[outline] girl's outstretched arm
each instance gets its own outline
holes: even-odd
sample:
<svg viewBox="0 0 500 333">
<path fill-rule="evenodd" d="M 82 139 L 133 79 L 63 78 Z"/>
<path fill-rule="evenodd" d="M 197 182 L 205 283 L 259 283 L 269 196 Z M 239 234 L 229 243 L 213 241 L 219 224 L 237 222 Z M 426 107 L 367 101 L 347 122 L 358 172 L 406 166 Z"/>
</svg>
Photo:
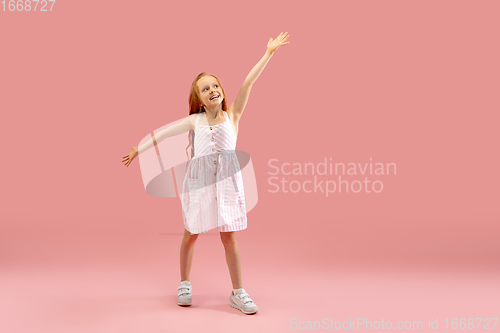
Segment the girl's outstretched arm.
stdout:
<svg viewBox="0 0 500 333">
<path fill-rule="evenodd" d="M 287 40 L 289 36 L 286 31 L 284 34 L 282 33 L 275 39 L 270 38 L 270 39 L 267 45 L 267 49 L 265 54 L 249 73 L 241 87 L 236 99 L 233 103 L 229 108 L 233 114 L 236 118 L 240 117 L 247 103 L 251 89 L 253 84 L 257 79 L 260 75 L 270 59 L 274 53 L 279 47 L 290 43 L 285 41 Z"/>
<path fill-rule="evenodd" d="M 138 147 L 132 147 L 132 151 L 128 154 L 123 156 L 122 162 L 128 167 L 132 160 L 140 154 L 158 144 L 164 140 L 168 137 L 174 136 L 186 132 L 186 131 L 194 129 L 194 118 L 197 114 L 193 114 L 183 119 L 181 122 L 180 122 L 164 129 L 155 134 L 155 135 L 142 145 Z"/>
<path fill-rule="evenodd" d="M 172 125 L 162 130 L 157 133 L 150 139 L 142 145 L 138 147 L 138 154 L 140 154 L 152 147 L 153 147 L 155 143 L 158 144 L 167 138 L 173 136 L 181 134 L 189 130 L 194 129 L 193 126 L 192 121 L 190 121 L 190 115 L 182 120 L 182 121 L 174 125 Z"/>
</svg>

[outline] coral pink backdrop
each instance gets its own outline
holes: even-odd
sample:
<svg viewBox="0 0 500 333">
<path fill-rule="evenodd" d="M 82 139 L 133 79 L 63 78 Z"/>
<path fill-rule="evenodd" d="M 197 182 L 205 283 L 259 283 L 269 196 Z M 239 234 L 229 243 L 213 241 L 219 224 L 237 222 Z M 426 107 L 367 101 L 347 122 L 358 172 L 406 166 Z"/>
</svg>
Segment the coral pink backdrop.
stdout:
<svg viewBox="0 0 500 333">
<path fill-rule="evenodd" d="M 495 1 L 313 1 L 308 2 L 264 1 L 245 2 L 225 1 L 214 2 L 116 1 L 49 2 L 45 11 L 10 11 L 7 3 L 0 13 L 2 37 L 1 110 L 2 165 L 0 254 L 1 332 L 191 332 L 202 329 L 211 332 L 285 332 L 304 329 L 316 321 L 334 326 L 336 322 L 389 321 L 401 330 L 421 320 L 423 330 L 448 331 L 461 320 L 476 329 L 499 329 L 498 318 L 500 252 L 498 146 L 500 54 L 498 43 L 500 5 Z M 179 308 L 175 302 L 179 277 L 179 248 L 183 230 L 180 199 L 153 197 L 145 192 L 137 158 L 127 169 L 120 160 L 152 131 L 188 115 L 188 95 L 191 82 L 202 70 L 219 76 L 231 104 L 247 74 L 264 54 L 268 39 L 288 30 L 290 44 L 278 49 L 254 85 L 240 124 L 237 148 L 250 154 L 258 192 L 258 202 L 248 214 L 248 229 L 237 233 L 244 287 L 261 310 L 254 316 L 246 316 L 228 305 L 232 286 L 218 234 L 214 231 L 197 239 L 190 281 L 193 286 L 193 307 Z M 354 163 L 359 167 L 393 164 L 396 172 L 380 175 L 341 175 L 355 188 L 369 180 L 379 192 L 314 192 L 314 181 L 339 182 L 339 175 L 318 175 L 310 172 L 326 159 L 327 163 Z"/>
</svg>

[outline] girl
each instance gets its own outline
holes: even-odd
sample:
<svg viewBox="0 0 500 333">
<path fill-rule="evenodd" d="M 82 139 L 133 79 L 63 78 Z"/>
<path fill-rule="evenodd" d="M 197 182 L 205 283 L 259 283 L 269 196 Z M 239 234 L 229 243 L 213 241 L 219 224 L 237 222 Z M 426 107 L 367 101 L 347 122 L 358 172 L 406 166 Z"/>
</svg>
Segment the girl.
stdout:
<svg viewBox="0 0 500 333">
<path fill-rule="evenodd" d="M 238 131 L 238 125 L 253 85 L 276 50 L 281 46 L 286 45 L 289 36 L 286 32 L 278 35 L 276 39 L 269 38 L 265 54 L 249 73 L 241 87 L 235 101 L 227 108 L 226 95 L 218 78 L 212 74 L 200 73 L 192 83 L 189 99 L 190 114 L 180 122 L 161 131 L 140 147 L 133 147 L 132 152 L 124 156 L 122 161 L 127 167 L 136 156 L 168 137 L 189 131 L 189 139 L 191 150 L 191 158 L 187 165 L 187 171 L 183 182 L 181 198 L 185 230 L 180 250 L 180 264 L 181 282 L 178 288 L 177 305 L 191 305 L 192 301 L 191 293 L 192 289 L 189 278 L 194 246 L 199 234 L 217 227 L 224 247 L 233 287 L 230 297 L 230 305 L 246 314 L 252 314 L 258 311 L 257 306 L 242 287 L 242 283 L 239 253 L 234 232 L 247 228 L 247 222 L 244 191 L 240 167 L 235 151 Z"/>
</svg>

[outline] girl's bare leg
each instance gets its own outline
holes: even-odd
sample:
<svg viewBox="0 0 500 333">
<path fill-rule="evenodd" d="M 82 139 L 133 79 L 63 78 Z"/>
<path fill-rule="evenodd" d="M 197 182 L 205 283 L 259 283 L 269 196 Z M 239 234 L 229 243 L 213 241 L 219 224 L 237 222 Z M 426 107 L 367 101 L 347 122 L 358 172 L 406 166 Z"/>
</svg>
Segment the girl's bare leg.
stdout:
<svg viewBox="0 0 500 333">
<path fill-rule="evenodd" d="M 238 248 L 234 231 L 232 232 L 220 232 L 220 237 L 225 249 L 225 255 L 231 278 L 234 289 L 238 289 L 242 288 L 242 282 L 240 262 L 240 258 Z"/>
<path fill-rule="evenodd" d="M 189 278 L 194 250 L 194 246 L 198 237 L 198 234 L 191 235 L 187 230 L 185 230 L 180 250 L 180 263 L 181 281 L 185 281 L 185 280 L 189 281 Z"/>
</svg>

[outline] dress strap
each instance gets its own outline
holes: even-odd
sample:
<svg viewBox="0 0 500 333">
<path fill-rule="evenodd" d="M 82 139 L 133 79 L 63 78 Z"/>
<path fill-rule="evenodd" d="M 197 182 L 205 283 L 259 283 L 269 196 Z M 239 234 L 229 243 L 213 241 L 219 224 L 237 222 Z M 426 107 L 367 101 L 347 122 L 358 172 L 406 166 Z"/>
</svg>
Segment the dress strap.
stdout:
<svg viewBox="0 0 500 333">
<path fill-rule="evenodd" d="M 226 111 L 223 111 L 226 121 L 229 122 L 229 118 Z"/>
<path fill-rule="evenodd" d="M 201 117 L 204 112 L 200 112 L 197 117 L 195 123 L 195 127 L 197 126 L 199 121 Z"/>
</svg>

